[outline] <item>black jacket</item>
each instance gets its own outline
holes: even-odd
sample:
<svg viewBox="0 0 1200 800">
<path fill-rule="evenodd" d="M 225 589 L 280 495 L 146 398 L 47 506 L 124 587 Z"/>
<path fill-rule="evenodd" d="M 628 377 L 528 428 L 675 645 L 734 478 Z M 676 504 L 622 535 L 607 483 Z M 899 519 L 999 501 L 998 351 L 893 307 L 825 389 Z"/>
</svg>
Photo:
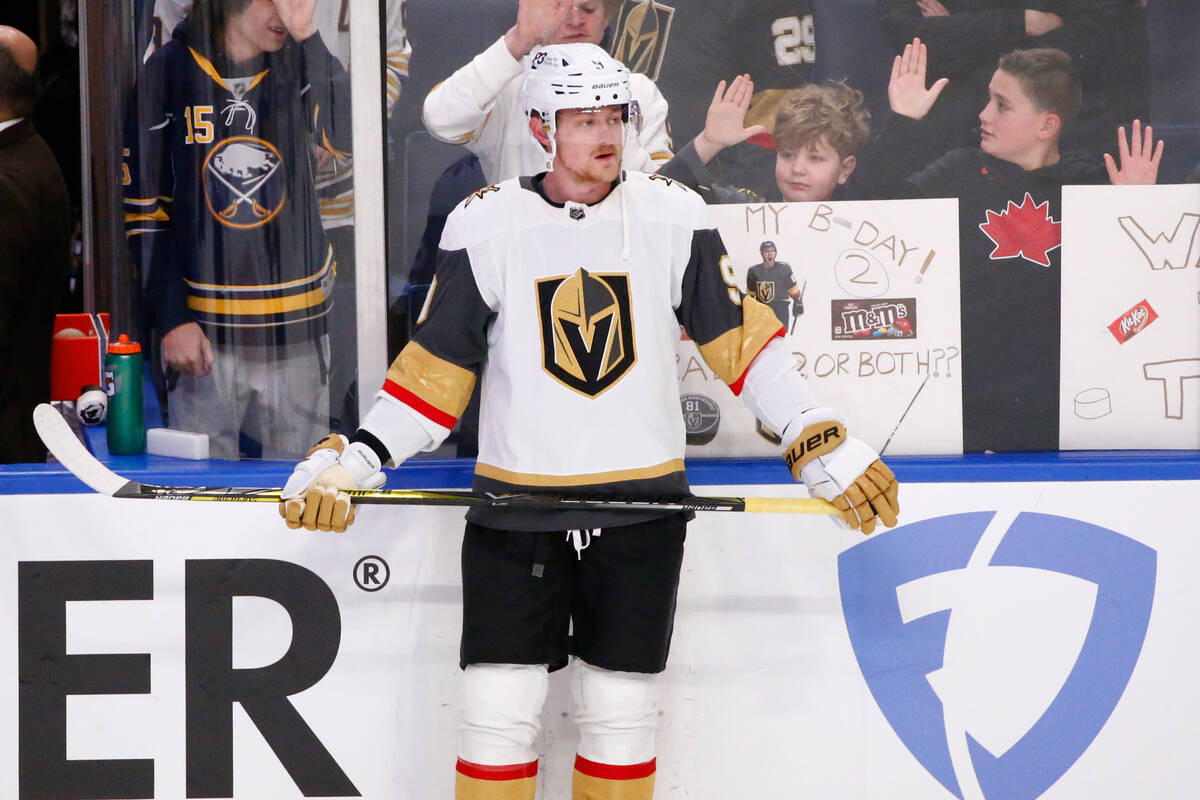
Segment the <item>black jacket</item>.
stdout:
<svg viewBox="0 0 1200 800">
<path fill-rule="evenodd" d="M 1089 154 L 1066 152 L 1056 164 L 1029 171 L 970 147 L 952 151 L 909 178 L 904 185 L 906 196 L 959 198 L 964 447 L 967 451 L 1058 450 L 1060 338 L 1062 186 L 1107 183 L 1106 171 L 1098 158 Z"/>
<path fill-rule="evenodd" d="M 0 463 L 45 461 L 45 449 L 34 431 L 31 414 L 36 403 L 49 401 L 51 335 L 54 319 L 68 269 L 71 228 L 70 205 L 65 181 L 51 151 L 35 131 L 32 121 L 24 120 L 0 132 L 0 376 L 0 431 Z"/>
</svg>

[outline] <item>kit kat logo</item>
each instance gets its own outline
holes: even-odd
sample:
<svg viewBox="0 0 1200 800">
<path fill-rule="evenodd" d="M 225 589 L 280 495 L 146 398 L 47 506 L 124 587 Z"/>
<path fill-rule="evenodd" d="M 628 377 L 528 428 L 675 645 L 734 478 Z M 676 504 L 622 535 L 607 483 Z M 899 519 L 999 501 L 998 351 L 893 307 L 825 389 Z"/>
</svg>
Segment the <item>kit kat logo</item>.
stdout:
<svg viewBox="0 0 1200 800">
<path fill-rule="evenodd" d="M 1159 317 L 1147 300 L 1144 299 L 1108 326 L 1110 331 L 1118 343 L 1124 343 L 1133 336 L 1143 330 Z"/>
</svg>

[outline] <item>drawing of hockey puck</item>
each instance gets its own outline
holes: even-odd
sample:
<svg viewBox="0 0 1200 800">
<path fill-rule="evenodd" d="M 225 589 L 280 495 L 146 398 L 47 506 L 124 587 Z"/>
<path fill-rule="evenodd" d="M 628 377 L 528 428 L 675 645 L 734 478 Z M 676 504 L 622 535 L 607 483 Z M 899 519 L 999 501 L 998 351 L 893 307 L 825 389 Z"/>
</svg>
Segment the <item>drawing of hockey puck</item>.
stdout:
<svg viewBox="0 0 1200 800">
<path fill-rule="evenodd" d="M 1108 390 L 1098 387 L 1094 387 L 1079 392 L 1074 399 L 1074 410 L 1077 417 L 1084 419 L 1097 419 L 1112 413 L 1110 394 Z"/>
<path fill-rule="evenodd" d="M 683 394 L 681 398 L 681 409 L 685 424 L 686 436 L 686 443 L 690 445 L 704 445 L 710 443 L 715 437 L 719 428 L 720 418 L 720 409 L 716 402 L 707 396 L 696 394 Z"/>
</svg>

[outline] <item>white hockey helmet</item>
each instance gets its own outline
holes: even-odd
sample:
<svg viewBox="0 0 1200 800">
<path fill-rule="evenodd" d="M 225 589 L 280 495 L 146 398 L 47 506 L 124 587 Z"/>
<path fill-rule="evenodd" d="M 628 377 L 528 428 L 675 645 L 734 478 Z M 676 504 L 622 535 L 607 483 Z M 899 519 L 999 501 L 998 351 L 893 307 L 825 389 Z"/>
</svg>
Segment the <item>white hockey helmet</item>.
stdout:
<svg viewBox="0 0 1200 800">
<path fill-rule="evenodd" d="M 555 140 L 557 111 L 565 109 L 594 109 L 614 105 L 623 106 L 623 120 L 636 122 L 638 114 L 637 102 L 632 99 L 628 69 L 597 45 L 586 43 L 544 45 L 533 52 L 523 85 L 524 110 L 527 121 L 536 111 L 550 140 L 551 150 L 546 156 L 546 170 L 552 170 L 557 148 Z M 539 148 L 543 146 L 530 131 Z"/>
</svg>

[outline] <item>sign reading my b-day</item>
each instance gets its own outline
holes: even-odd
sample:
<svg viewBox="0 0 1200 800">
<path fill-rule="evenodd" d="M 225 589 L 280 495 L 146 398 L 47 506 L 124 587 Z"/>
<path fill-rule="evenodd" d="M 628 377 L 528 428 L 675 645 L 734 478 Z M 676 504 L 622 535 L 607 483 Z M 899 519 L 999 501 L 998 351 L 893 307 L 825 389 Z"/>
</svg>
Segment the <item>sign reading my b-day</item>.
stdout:
<svg viewBox="0 0 1200 800">
<path fill-rule="evenodd" d="M 898 455 L 962 452 L 961 365 L 957 204 L 952 200 L 912 200 L 906 201 L 751 204 L 714 206 L 710 208 L 730 256 L 731 279 L 740 289 L 772 308 L 786 331 L 786 341 L 819 403 L 844 414 L 849 431 L 879 450 Z M 683 411 L 688 431 L 688 457 L 776 455 L 780 450 L 779 436 L 763 426 L 706 365 L 694 343 L 682 337 L 677 352 Z M 775 264 L 764 263 L 763 242 L 774 245 Z"/>
<path fill-rule="evenodd" d="M 1200 185 L 1133 187 L 1129 186 L 1063 187 L 1062 336 L 1060 443 L 1063 449 L 1200 448 Z"/>
</svg>

